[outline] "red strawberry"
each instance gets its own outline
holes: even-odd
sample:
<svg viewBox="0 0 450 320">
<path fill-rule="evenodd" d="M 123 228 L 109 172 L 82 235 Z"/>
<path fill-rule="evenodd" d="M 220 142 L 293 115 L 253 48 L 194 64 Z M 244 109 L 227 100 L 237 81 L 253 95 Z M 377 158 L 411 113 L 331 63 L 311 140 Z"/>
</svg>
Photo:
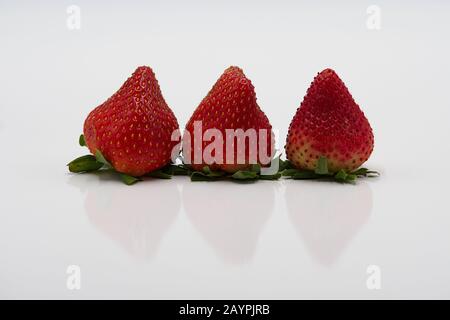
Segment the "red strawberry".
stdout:
<svg viewBox="0 0 450 320">
<path fill-rule="evenodd" d="M 314 170 L 321 155 L 328 159 L 328 168 L 330 172 L 336 172 L 342 169 L 348 171 L 356 169 L 370 157 L 374 144 L 374 139 L 371 127 L 364 114 L 354 100 L 345 85 L 334 71 L 330 69 L 326 69 L 317 75 L 307 92 L 290 125 L 285 148 L 287 157 L 296 168 Z"/>
<path fill-rule="evenodd" d="M 223 170 L 229 172 L 248 169 L 252 163 L 252 159 L 256 158 L 255 163 L 267 164 L 266 159 L 261 159 L 258 151 L 261 144 L 260 137 L 264 140 L 266 148 L 262 147 L 264 153 L 264 157 L 270 157 L 273 147 L 271 125 L 268 119 L 256 102 L 256 96 L 253 85 L 240 68 L 233 66 L 225 70 L 224 72 L 194 112 L 186 126 L 186 131 L 191 135 L 190 152 L 191 163 L 194 170 L 201 170 L 205 165 L 209 165 L 212 170 Z M 201 120 L 202 128 L 202 137 L 207 129 L 215 129 L 219 130 L 223 138 L 222 161 L 218 161 L 211 164 L 206 162 L 202 155 L 205 149 L 211 142 L 203 139 L 203 143 L 198 145 L 200 148 L 195 149 L 194 139 L 200 138 L 194 135 L 194 123 Z M 254 129 L 257 137 L 251 148 L 249 139 L 245 139 L 245 149 L 238 148 L 238 143 L 236 138 L 234 146 L 233 154 L 227 154 L 226 141 L 227 140 L 226 129 L 241 129 L 245 132 L 249 129 Z M 194 152 L 200 152 L 201 158 L 201 163 L 195 163 Z M 245 161 L 238 162 L 239 157 Z M 263 132 L 258 130 L 265 129 L 266 133 Z M 226 160 L 228 159 L 235 159 L 231 162 Z M 215 151 L 211 153 L 215 156 Z"/>
<path fill-rule="evenodd" d="M 118 172 L 136 176 L 140 176 L 164 166 L 170 161 L 172 148 L 176 145 L 177 141 L 171 141 L 172 132 L 178 128 L 178 123 L 172 111 L 163 98 L 159 85 L 151 68 L 144 66 L 138 68 L 116 93 L 90 113 L 84 123 L 84 134 L 86 143 L 93 155 L 98 149 Z"/>
</svg>

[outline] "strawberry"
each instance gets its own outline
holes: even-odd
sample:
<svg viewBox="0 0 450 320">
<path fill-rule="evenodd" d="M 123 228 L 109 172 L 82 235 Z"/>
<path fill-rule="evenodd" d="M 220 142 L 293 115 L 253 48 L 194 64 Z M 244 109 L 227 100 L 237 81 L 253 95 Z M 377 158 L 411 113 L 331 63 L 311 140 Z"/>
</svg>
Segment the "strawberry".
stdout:
<svg viewBox="0 0 450 320">
<path fill-rule="evenodd" d="M 308 90 L 290 125 L 285 148 L 288 160 L 296 167 L 300 169 L 316 170 L 319 158 L 326 157 L 328 162 L 328 172 L 337 172 L 341 170 L 349 172 L 359 167 L 368 159 L 372 152 L 374 144 L 374 139 L 371 127 L 364 114 L 354 100 L 343 82 L 333 70 L 326 69 L 317 75 Z"/>
<path fill-rule="evenodd" d="M 193 170 L 201 170 L 206 164 L 213 170 L 222 170 L 228 172 L 234 172 L 247 169 L 253 164 L 259 163 L 265 165 L 268 161 L 261 159 L 259 149 L 263 138 L 265 147 L 261 147 L 264 157 L 270 158 L 273 149 L 272 128 L 267 117 L 258 105 L 254 87 L 250 81 L 239 67 L 232 66 L 226 69 L 194 112 L 187 124 L 184 139 L 187 132 L 192 139 L 188 142 L 184 141 L 183 150 L 185 158 L 189 158 Z M 212 163 L 208 163 L 204 157 L 205 148 L 213 141 L 206 141 L 202 138 L 208 129 L 216 129 L 220 132 L 223 139 L 223 148 L 218 148 L 223 153 L 221 157 L 212 152 L 213 156 L 217 156 Z M 244 139 L 243 144 L 244 148 L 238 148 L 239 139 L 234 136 L 234 148 L 229 148 L 229 154 L 227 154 L 227 135 L 227 130 L 242 129 L 245 133 L 249 129 L 255 129 L 256 137 L 251 143 L 249 138 Z M 201 122 L 201 137 L 196 136 L 194 130 L 196 122 Z M 200 161 L 195 161 L 195 151 L 200 154 Z M 195 139 L 203 139 L 196 149 Z M 187 155 L 186 149 L 190 149 L 190 156 Z"/>
<path fill-rule="evenodd" d="M 91 153 L 96 154 L 97 150 L 101 152 L 105 159 L 113 166 L 116 171 L 133 176 L 140 176 L 160 168 L 169 163 L 172 149 L 178 142 L 171 140 L 172 132 L 178 129 L 177 119 L 163 98 L 158 82 L 151 68 L 143 66 L 138 68 L 116 93 L 90 113 L 84 123 L 84 135 L 85 141 Z"/>
</svg>

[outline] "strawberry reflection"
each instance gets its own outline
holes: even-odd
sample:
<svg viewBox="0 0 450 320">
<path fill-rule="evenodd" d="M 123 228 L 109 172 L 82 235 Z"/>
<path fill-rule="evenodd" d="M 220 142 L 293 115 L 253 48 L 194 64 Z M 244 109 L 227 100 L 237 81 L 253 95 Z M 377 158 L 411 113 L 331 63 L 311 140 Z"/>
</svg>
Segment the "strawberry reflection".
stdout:
<svg viewBox="0 0 450 320">
<path fill-rule="evenodd" d="M 345 250 L 348 245 L 369 218 L 372 208 L 372 193 L 368 183 L 360 182 L 356 185 L 344 185 L 340 184 L 314 181 L 290 181 L 286 185 L 286 197 L 290 220 L 296 229 L 299 236 L 304 242 L 307 249 L 318 262 L 324 265 L 329 266 L 333 264 Z"/>
<path fill-rule="evenodd" d="M 114 181 L 106 181 L 109 177 L 102 175 L 96 185 L 88 184 L 85 207 L 90 222 L 97 228 L 120 245 L 128 252 L 138 259 L 147 260 L 154 258 L 159 245 L 178 215 L 180 207 L 180 197 L 176 182 L 168 180 L 151 180 L 131 186 L 124 185 L 115 179 Z"/>
<path fill-rule="evenodd" d="M 274 203 L 274 186 L 273 182 L 260 181 L 258 186 L 226 181 L 222 182 L 190 182 L 183 185 L 183 202 L 186 213 L 190 221 L 198 231 L 226 263 L 241 264 L 250 262 L 256 251 L 260 234 L 272 212 Z"/>
</svg>

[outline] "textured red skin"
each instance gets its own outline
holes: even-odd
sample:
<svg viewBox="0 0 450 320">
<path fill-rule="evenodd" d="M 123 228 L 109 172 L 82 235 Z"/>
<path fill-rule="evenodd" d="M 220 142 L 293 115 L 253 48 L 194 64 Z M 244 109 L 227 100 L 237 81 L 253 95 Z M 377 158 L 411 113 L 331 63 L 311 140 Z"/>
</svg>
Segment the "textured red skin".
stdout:
<svg viewBox="0 0 450 320">
<path fill-rule="evenodd" d="M 335 172 L 341 169 L 348 170 L 354 170 L 367 160 L 373 151 L 374 139 L 371 126 L 364 114 L 354 100 L 345 85 L 334 71 L 330 69 L 325 69 L 316 76 L 295 115 L 290 125 L 285 148 L 287 157 L 297 168 L 313 170 L 317 164 L 317 159 L 321 156 L 327 157 L 330 171 Z"/>
<path fill-rule="evenodd" d="M 124 83 L 120 89 L 105 102 L 91 111 L 84 123 L 84 134 L 86 143 L 93 155 L 98 148 L 117 171 L 134 176 L 140 176 L 160 168 L 169 163 L 172 149 L 178 142 L 171 140 L 172 132 L 179 128 L 177 120 L 162 95 L 159 85 L 151 68 L 143 66 L 137 68 L 130 78 Z"/>
<path fill-rule="evenodd" d="M 191 165 L 194 170 L 200 170 L 206 165 L 204 161 L 200 164 L 194 164 L 194 121 L 202 121 L 202 136 L 207 129 L 219 129 L 226 140 L 225 129 L 241 129 L 246 130 L 252 128 L 256 130 L 261 129 L 267 129 L 267 143 L 268 149 L 267 153 L 269 156 L 273 149 L 272 128 L 267 117 L 258 105 L 254 87 L 249 79 L 247 79 L 243 72 L 239 67 L 232 66 L 226 69 L 194 112 L 187 124 L 185 129 L 191 134 L 191 151 L 192 163 Z M 224 142 L 223 155 L 223 164 L 208 164 L 212 170 L 223 170 L 229 172 L 234 172 L 249 168 L 251 164 L 249 160 L 249 147 L 246 143 L 245 154 L 245 164 L 237 164 L 237 145 L 235 142 L 234 154 L 235 164 L 225 164 L 227 155 L 225 143 Z M 202 156 L 204 148 L 212 142 L 204 140 L 201 152 Z M 257 150 L 259 150 L 259 137 L 258 135 Z M 257 162 L 261 163 L 258 155 Z"/>
</svg>

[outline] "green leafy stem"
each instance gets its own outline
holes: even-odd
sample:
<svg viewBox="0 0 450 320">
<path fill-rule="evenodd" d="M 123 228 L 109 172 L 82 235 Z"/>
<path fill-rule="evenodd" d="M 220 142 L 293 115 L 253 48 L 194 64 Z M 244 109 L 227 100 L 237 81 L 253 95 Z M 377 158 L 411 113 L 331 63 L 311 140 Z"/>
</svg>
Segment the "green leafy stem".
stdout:
<svg viewBox="0 0 450 320">
<path fill-rule="evenodd" d="M 265 175 L 261 174 L 261 166 L 258 164 L 253 164 L 249 170 L 240 170 L 234 173 L 229 173 L 222 171 L 211 170 L 209 166 L 204 166 L 201 171 L 192 170 L 192 168 L 185 164 L 175 164 L 171 163 L 160 169 L 151 172 L 141 177 L 136 177 L 122 173 L 116 171 L 113 167 L 106 159 L 100 150 L 96 150 L 95 155 L 85 155 L 75 159 L 68 164 L 69 171 L 75 173 L 104 172 L 111 172 L 119 176 L 122 181 L 127 185 L 131 185 L 143 180 L 144 177 L 149 177 L 161 179 L 171 179 L 172 176 L 177 175 L 189 176 L 192 181 L 209 181 L 228 180 L 238 182 L 254 182 L 258 180 L 277 180 L 283 177 L 290 178 L 296 180 L 316 179 L 337 181 L 343 183 L 354 183 L 357 178 L 366 177 L 378 177 L 380 173 L 364 168 L 360 168 L 354 171 L 348 172 L 342 169 L 334 173 L 328 171 L 328 161 L 326 157 L 319 157 L 317 167 L 314 171 L 298 169 L 293 166 L 289 161 L 278 158 L 279 164 L 279 169 L 277 173 L 272 175 Z M 86 146 L 84 136 L 80 134 L 79 141 L 80 146 Z"/>
</svg>

